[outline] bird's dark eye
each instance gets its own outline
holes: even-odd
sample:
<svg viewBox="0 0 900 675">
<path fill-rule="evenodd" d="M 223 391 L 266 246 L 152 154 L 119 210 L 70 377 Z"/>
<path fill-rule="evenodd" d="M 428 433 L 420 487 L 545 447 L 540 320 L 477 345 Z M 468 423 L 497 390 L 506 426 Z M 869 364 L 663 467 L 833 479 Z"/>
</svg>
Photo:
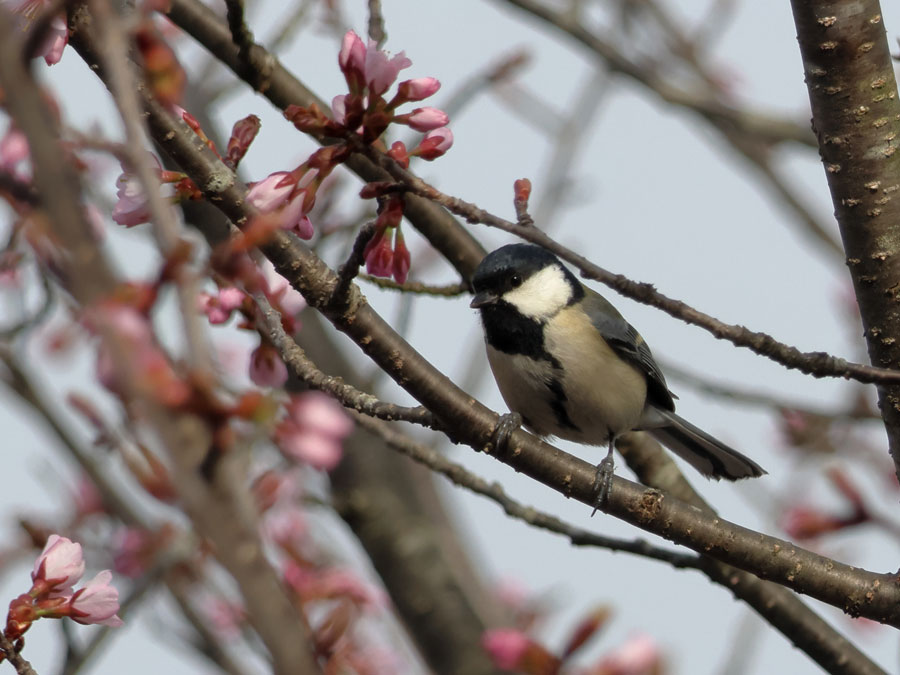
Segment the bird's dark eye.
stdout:
<svg viewBox="0 0 900 675">
<path fill-rule="evenodd" d="M 522 277 L 519 275 L 513 275 L 510 279 L 510 285 L 514 288 L 521 286 L 522 282 Z"/>
</svg>

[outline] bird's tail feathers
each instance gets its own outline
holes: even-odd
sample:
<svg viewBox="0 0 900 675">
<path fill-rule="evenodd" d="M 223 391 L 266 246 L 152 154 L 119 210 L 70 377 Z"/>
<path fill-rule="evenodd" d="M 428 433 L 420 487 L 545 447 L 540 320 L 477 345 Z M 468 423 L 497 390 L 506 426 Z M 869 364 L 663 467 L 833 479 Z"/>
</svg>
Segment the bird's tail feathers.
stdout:
<svg viewBox="0 0 900 675">
<path fill-rule="evenodd" d="M 666 425 L 646 430 L 664 445 L 689 463 L 705 476 L 716 479 L 724 478 L 731 481 L 764 475 L 768 473 L 754 461 L 726 445 L 671 411 L 655 410 L 665 418 Z"/>
</svg>

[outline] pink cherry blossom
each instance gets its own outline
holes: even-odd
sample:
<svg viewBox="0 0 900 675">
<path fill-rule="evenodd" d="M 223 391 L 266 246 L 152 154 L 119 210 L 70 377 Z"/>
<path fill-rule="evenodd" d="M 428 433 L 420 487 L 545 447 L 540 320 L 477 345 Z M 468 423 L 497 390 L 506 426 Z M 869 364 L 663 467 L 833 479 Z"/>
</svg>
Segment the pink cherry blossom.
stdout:
<svg viewBox="0 0 900 675">
<path fill-rule="evenodd" d="M 353 30 L 348 30 L 343 39 L 341 49 L 339 53 L 339 65 L 341 69 L 345 74 L 354 71 L 360 74 L 365 72 L 367 52 L 366 47 L 358 35 Z"/>
<path fill-rule="evenodd" d="M 42 552 L 35 562 L 31 576 L 36 587 L 40 585 L 57 593 L 68 593 L 83 575 L 85 568 L 81 545 L 56 534 L 51 533 Z"/>
<path fill-rule="evenodd" d="M 69 602 L 70 616 L 74 621 L 84 624 L 97 624 L 115 627 L 123 625 L 122 620 L 116 615 L 119 609 L 118 592 L 110 583 L 112 579 L 112 573 L 108 570 L 102 570 L 86 586 L 75 592 Z"/>
<path fill-rule="evenodd" d="M 379 230 L 369 242 L 364 250 L 364 258 L 366 262 L 366 269 L 367 273 L 375 276 L 388 277 L 392 276 L 392 271 L 393 251 L 389 237 L 384 230 Z"/>
<path fill-rule="evenodd" d="M 335 96 L 331 103 L 332 116 L 335 122 L 342 125 L 346 123 L 346 104 L 347 94 Z"/>
<path fill-rule="evenodd" d="M 396 116 L 395 121 L 407 123 L 413 130 L 424 132 L 431 131 L 441 127 L 445 127 L 449 122 L 449 116 L 443 111 L 433 107 L 424 107 L 415 109 L 410 113 L 403 115 Z"/>
<path fill-rule="evenodd" d="M 307 211 L 311 206 L 310 198 L 303 185 L 299 185 L 293 175 L 287 172 L 275 172 L 252 186 L 247 195 L 247 200 L 263 214 L 277 214 L 279 228 L 295 232 L 302 239 L 310 239 L 314 232 L 312 224 L 307 215 Z"/>
<path fill-rule="evenodd" d="M 488 653 L 497 667 L 504 670 L 517 670 L 520 661 L 528 650 L 531 643 L 530 639 L 521 631 L 514 629 L 495 629 L 486 631 L 482 637 L 482 645 Z"/>
<path fill-rule="evenodd" d="M 431 96 L 439 90 L 441 86 L 440 81 L 432 77 L 423 77 L 401 82 L 398 86 L 398 93 L 397 98 L 406 101 L 419 101 Z"/>
<path fill-rule="evenodd" d="M 411 154 L 429 161 L 441 156 L 453 145 L 453 135 L 451 131 L 448 127 L 441 127 L 427 133 L 420 144 Z"/>
<path fill-rule="evenodd" d="M 369 40 L 365 56 L 365 79 L 371 94 L 381 96 L 396 80 L 400 70 L 407 68 L 413 64 L 402 51 L 391 58 L 388 53 L 378 49 L 376 44 L 373 40 Z"/>
<path fill-rule="evenodd" d="M 411 263 L 411 258 L 410 253 L 405 244 L 404 237 L 398 227 L 395 238 L 393 258 L 392 261 L 392 273 L 395 280 L 401 284 L 406 282 Z"/>
<path fill-rule="evenodd" d="M 288 172 L 280 171 L 271 174 L 262 180 L 253 184 L 247 194 L 247 200 L 262 213 L 269 213 L 285 205 L 294 188 L 296 182 Z"/>
<path fill-rule="evenodd" d="M 287 368 L 279 353 L 271 344 L 262 343 L 251 354 L 249 371 L 250 379 L 259 386 L 276 388 L 281 386 L 288 380 L 288 373 Z"/>
</svg>

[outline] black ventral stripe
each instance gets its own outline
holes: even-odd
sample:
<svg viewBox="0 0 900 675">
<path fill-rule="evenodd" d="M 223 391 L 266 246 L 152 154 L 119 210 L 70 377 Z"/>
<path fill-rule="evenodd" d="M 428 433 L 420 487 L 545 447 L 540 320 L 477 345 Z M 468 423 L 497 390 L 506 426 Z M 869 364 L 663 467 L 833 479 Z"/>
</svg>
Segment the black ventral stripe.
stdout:
<svg viewBox="0 0 900 675">
<path fill-rule="evenodd" d="M 542 323 L 524 316 L 510 304 L 501 300 L 492 305 L 481 308 L 483 322 L 487 341 L 493 348 L 510 355 L 523 355 L 536 360 L 549 362 L 555 369 L 561 369 L 561 364 L 545 349 Z"/>
</svg>

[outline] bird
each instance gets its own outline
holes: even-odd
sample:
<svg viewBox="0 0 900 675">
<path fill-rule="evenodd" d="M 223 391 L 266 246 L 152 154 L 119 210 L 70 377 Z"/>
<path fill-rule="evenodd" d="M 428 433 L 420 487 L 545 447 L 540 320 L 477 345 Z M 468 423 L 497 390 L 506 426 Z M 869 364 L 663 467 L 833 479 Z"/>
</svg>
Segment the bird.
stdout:
<svg viewBox="0 0 900 675">
<path fill-rule="evenodd" d="M 469 306 L 480 312 L 489 364 L 501 394 L 512 413 L 514 428 L 521 424 L 540 437 L 555 437 L 581 444 L 608 447 L 608 453 L 598 466 L 597 481 L 598 505 L 608 498 L 614 468 L 613 449 L 618 436 L 632 430 L 646 431 L 708 478 L 734 481 L 767 474 L 760 465 L 676 414 L 674 397 L 645 340 L 603 296 L 581 283 L 555 255 L 539 245 L 519 243 L 502 246 L 485 256 L 470 279 L 474 295 Z"/>
</svg>

